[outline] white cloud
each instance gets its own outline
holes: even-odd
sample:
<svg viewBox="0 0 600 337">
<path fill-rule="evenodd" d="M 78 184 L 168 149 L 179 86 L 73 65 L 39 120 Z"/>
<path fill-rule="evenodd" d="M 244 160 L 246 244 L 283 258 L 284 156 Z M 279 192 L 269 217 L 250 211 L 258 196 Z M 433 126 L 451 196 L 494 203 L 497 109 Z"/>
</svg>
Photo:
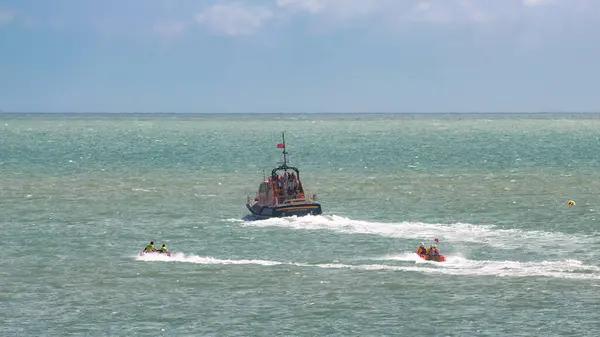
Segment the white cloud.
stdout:
<svg viewBox="0 0 600 337">
<path fill-rule="evenodd" d="M 409 22 L 451 23 L 456 22 L 471 22 L 480 23 L 492 21 L 496 17 L 502 14 L 501 9 L 488 3 L 488 6 L 482 5 L 480 1 L 462 0 L 448 0 L 444 1 L 436 0 L 430 0 L 428 1 L 420 1 L 412 10 L 409 15 L 405 15 L 405 20 Z"/>
<path fill-rule="evenodd" d="M 391 17 L 385 12 L 391 9 L 406 8 L 407 0 L 281 0 L 276 0 L 277 15 L 281 17 L 285 17 L 289 22 L 300 16 L 308 17 L 307 30 L 312 33 L 323 34 L 340 29 L 352 28 L 355 24 L 376 26 L 379 24 L 378 20 Z M 410 3 L 415 0 L 408 0 Z"/>
<path fill-rule="evenodd" d="M 251 6 L 241 2 L 236 2 L 232 3 L 224 3 L 212 5 L 196 16 L 197 22 L 206 25 L 209 29 L 218 34 L 233 36 L 240 36 L 253 34 L 261 28 L 265 21 L 272 18 L 274 14 L 269 8 L 258 6 Z"/>
<path fill-rule="evenodd" d="M 532 26 L 543 27 L 559 18 L 575 14 L 576 9 L 584 5 L 600 8 L 600 1 L 592 0 L 263 0 L 260 5 L 252 5 L 255 0 L 223 0 L 207 8 L 197 16 L 197 21 L 216 33 L 232 36 L 249 35 L 257 32 L 268 22 L 290 23 L 302 16 L 309 17 L 305 22 L 309 31 L 326 31 L 360 24 L 360 27 L 387 30 L 404 29 L 415 23 L 424 24 L 480 24 L 495 29 L 514 30 Z M 557 6 L 544 6 L 550 3 Z M 530 10 L 535 7 L 535 11 Z"/>
<path fill-rule="evenodd" d="M 9 24 L 15 19 L 16 15 L 16 11 L 12 10 L 4 10 L 0 9 L 0 25 L 4 25 Z"/>
<path fill-rule="evenodd" d="M 277 6 L 284 8 L 289 8 L 293 10 L 306 11 L 312 13 L 318 13 L 322 11 L 326 8 L 326 2 L 322 0 L 277 0 L 276 2 Z"/>
<path fill-rule="evenodd" d="M 546 4 L 550 1 L 546 0 L 523 0 L 523 5 L 528 6 L 537 6 Z"/>
<path fill-rule="evenodd" d="M 306 12 L 314 14 L 330 15 L 337 18 L 348 19 L 362 17 L 383 11 L 391 5 L 396 5 L 403 2 L 400 0 L 276 0 L 277 6 L 282 9 L 298 12 Z"/>
<path fill-rule="evenodd" d="M 275 0 L 279 8 L 297 13 L 302 12 L 320 16 L 325 20 L 348 21 L 375 16 L 375 20 L 385 20 L 396 24 L 416 22 L 446 23 L 457 22 L 487 22 L 506 13 L 505 7 L 514 7 L 520 0 L 504 0 L 500 1 L 484 0 Z"/>
</svg>

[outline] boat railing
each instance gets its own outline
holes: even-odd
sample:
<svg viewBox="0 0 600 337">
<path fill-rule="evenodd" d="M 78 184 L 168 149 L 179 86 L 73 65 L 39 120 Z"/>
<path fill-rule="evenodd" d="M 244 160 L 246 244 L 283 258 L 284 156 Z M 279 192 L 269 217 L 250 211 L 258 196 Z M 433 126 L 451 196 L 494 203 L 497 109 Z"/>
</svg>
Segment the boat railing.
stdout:
<svg viewBox="0 0 600 337">
<path fill-rule="evenodd" d="M 283 201 L 283 202 L 280 203 L 284 205 L 290 204 L 303 203 L 310 203 L 315 202 L 317 201 L 315 193 L 314 195 L 313 193 L 312 197 L 296 198 Z M 306 192 L 305 195 L 307 195 Z"/>
<path fill-rule="evenodd" d="M 260 202 L 260 196 L 258 196 L 258 195 L 253 198 L 249 195 L 247 195 L 247 203 L 250 204 L 255 204 Z"/>
<path fill-rule="evenodd" d="M 288 204 L 303 203 L 307 202 L 307 199 L 303 198 L 298 198 L 294 199 L 286 200 L 280 204 L 286 205 Z"/>
<path fill-rule="evenodd" d="M 317 200 L 317 195 L 313 193 L 310 193 L 310 191 L 305 191 L 303 192 L 306 199 L 312 202 L 316 202 Z"/>
</svg>

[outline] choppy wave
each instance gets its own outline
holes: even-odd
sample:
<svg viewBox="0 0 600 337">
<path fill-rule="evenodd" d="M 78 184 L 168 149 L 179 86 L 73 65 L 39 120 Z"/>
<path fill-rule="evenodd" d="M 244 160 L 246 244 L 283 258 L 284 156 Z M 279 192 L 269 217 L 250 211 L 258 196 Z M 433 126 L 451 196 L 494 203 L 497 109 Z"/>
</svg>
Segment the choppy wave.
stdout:
<svg viewBox="0 0 600 337">
<path fill-rule="evenodd" d="M 483 261 L 471 260 L 457 256 L 447 256 L 447 262 L 441 263 L 425 261 L 421 259 L 414 253 L 406 253 L 379 258 L 381 262 L 374 264 L 321 263 L 317 264 L 284 262 L 265 260 L 244 260 L 218 259 L 213 257 L 187 256 L 179 252 L 171 257 L 159 255 L 155 256 L 137 256 L 136 260 L 143 261 L 178 262 L 211 265 L 250 265 L 273 266 L 281 265 L 294 266 L 304 268 L 345 269 L 363 271 L 377 271 L 386 270 L 394 272 L 415 272 L 429 274 L 439 274 L 459 276 L 486 276 L 509 277 L 545 277 L 579 279 L 600 279 L 600 270 L 599 266 L 586 265 L 578 260 L 540 261 L 530 262 L 508 261 Z M 384 260 L 409 262 L 405 265 L 395 265 L 385 264 Z"/>
<path fill-rule="evenodd" d="M 465 223 L 443 224 L 432 224 L 420 222 L 402 222 L 388 223 L 354 220 L 335 215 L 327 216 L 312 216 L 276 218 L 263 220 L 247 221 L 240 219 L 226 219 L 227 222 L 239 222 L 242 226 L 253 227 L 278 227 L 299 230 L 329 230 L 342 233 L 378 235 L 388 237 L 427 240 L 436 237 L 445 242 L 458 242 L 477 243 L 502 248 L 521 248 L 535 242 L 537 247 L 542 246 L 554 246 L 577 245 L 588 242 L 588 238 L 557 232 L 527 231 L 516 229 L 502 229 L 492 225 L 477 225 Z"/>
</svg>

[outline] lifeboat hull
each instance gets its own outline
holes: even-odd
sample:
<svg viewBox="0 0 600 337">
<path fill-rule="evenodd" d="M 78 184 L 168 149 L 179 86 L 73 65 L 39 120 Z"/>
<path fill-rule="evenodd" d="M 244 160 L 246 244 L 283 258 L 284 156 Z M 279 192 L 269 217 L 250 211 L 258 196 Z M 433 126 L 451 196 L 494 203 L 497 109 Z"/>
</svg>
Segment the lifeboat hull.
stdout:
<svg viewBox="0 0 600 337">
<path fill-rule="evenodd" d="M 321 204 L 314 202 L 310 203 L 290 204 L 281 205 L 263 206 L 256 204 L 246 204 L 249 211 L 256 217 L 261 219 L 296 216 L 318 215 L 322 214 Z"/>
<path fill-rule="evenodd" d="M 446 260 L 445 256 L 441 255 L 438 256 L 438 260 L 433 260 L 429 258 L 429 256 L 422 254 L 424 255 L 418 255 L 423 259 L 429 261 L 441 262 L 445 262 Z"/>
<path fill-rule="evenodd" d="M 141 256 L 166 256 L 171 257 L 173 253 L 169 252 L 165 253 L 158 251 L 142 251 L 138 254 Z"/>
</svg>

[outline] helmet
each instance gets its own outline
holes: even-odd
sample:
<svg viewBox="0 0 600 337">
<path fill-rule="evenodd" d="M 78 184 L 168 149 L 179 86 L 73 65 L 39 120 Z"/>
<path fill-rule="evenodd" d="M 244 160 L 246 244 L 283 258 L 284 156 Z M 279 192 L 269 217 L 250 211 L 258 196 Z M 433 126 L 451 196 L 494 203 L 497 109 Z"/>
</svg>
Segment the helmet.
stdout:
<svg viewBox="0 0 600 337">
<path fill-rule="evenodd" d="M 154 244 L 153 240 L 152 242 L 151 240 L 150 244 Z"/>
<path fill-rule="evenodd" d="M 433 248 L 437 248 L 437 244 L 436 246 L 434 243 Z"/>
<path fill-rule="evenodd" d="M 422 243 L 421 241 L 420 246 L 424 247 L 425 246 L 423 242 Z"/>
</svg>

